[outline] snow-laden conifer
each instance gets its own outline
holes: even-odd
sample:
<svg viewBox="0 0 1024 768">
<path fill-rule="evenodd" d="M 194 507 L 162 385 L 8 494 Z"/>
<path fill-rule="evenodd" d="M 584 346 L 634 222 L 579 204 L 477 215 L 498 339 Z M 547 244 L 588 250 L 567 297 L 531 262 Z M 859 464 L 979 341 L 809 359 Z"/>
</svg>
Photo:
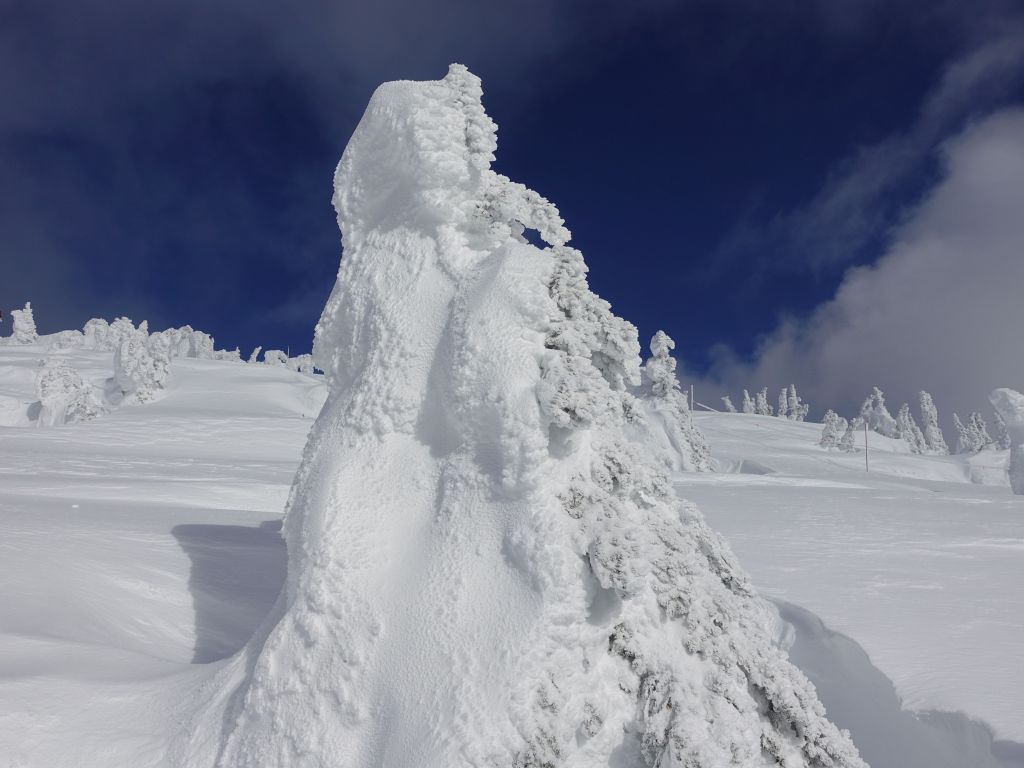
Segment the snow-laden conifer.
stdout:
<svg viewBox="0 0 1024 768">
<path fill-rule="evenodd" d="M 745 388 L 743 391 L 742 412 L 746 414 L 752 414 L 756 413 L 755 404 L 748 391 Z"/>
<path fill-rule="evenodd" d="M 26 302 L 23 309 L 19 310 L 12 310 L 11 313 L 13 328 L 11 339 L 12 343 L 21 345 L 26 344 L 34 344 L 38 339 L 38 335 L 32 307 L 30 302 Z"/>
<path fill-rule="evenodd" d="M 259 356 L 262 350 L 262 346 L 256 346 L 251 353 L 247 360 L 248 363 L 255 363 L 259 360 Z"/>
<path fill-rule="evenodd" d="M 84 381 L 78 372 L 63 361 L 49 361 L 40 371 L 36 379 L 36 392 L 40 406 L 38 422 L 41 426 L 56 426 L 67 423 L 89 421 L 96 418 L 103 413 L 104 407 L 91 386 Z"/>
<path fill-rule="evenodd" d="M 996 430 L 995 443 L 997 448 L 1001 450 L 1008 450 L 1011 446 L 1011 438 L 1005 421 L 998 411 L 994 411 L 994 419 L 996 426 Z"/>
<path fill-rule="evenodd" d="M 148 336 L 143 330 L 134 329 L 131 334 L 123 338 L 115 350 L 114 358 L 113 395 L 113 403 L 145 403 L 155 399 L 162 390 L 166 388 L 170 378 L 171 352 L 170 343 L 165 335 L 159 332 Z"/>
<path fill-rule="evenodd" d="M 83 328 L 84 347 L 88 349 L 103 350 L 112 350 L 113 346 L 110 340 L 110 325 L 105 319 L 99 318 L 92 318 L 86 322 Z"/>
<path fill-rule="evenodd" d="M 770 416 L 773 415 L 773 408 L 768 402 L 767 387 L 764 387 L 755 394 L 755 410 L 758 415 Z"/>
<path fill-rule="evenodd" d="M 905 441 L 912 453 L 919 454 L 924 453 L 927 448 L 925 437 L 915 421 L 911 412 L 909 404 L 904 403 L 898 411 L 897 420 L 897 428 L 899 437 Z"/>
<path fill-rule="evenodd" d="M 790 384 L 787 399 L 787 417 L 792 420 L 800 422 L 805 421 L 808 414 L 810 406 L 802 401 L 797 392 L 795 384 Z"/>
<path fill-rule="evenodd" d="M 920 410 L 922 422 L 922 429 L 928 452 L 939 455 L 949 455 L 949 449 L 939 425 L 939 419 L 936 407 L 931 395 L 927 392 L 922 390 L 919 394 Z"/>
<path fill-rule="evenodd" d="M 863 403 L 859 416 L 862 421 L 867 423 L 869 429 L 891 438 L 898 438 L 899 434 L 897 423 L 888 410 L 885 403 L 884 394 L 878 387 L 874 387 L 872 392 Z"/>
<path fill-rule="evenodd" d="M 1015 494 L 1024 495 L 1024 394 L 1011 389 L 1001 388 L 993 391 L 990 396 L 990 400 L 1006 427 L 1009 439 L 1009 455 L 1008 472 L 1011 488 Z"/>
<path fill-rule="evenodd" d="M 268 365 L 275 366 L 287 366 L 288 360 L 287 354 L 283 350 L 269 349 L 263 353 L 263 362 Z"/>
<path fill-rule="evenodd" d="M 643 378 L 649 389 L 649 418 L 657 420 L 663 427 L 668 444 L 666 464 L 672 471 L 710 471 L 713 467 L 709 448 L 705 437 L 693 421 L 687 398 L 682 392 L 676 373 L 677 362 L 671 353 L 675 346 L 674 341 L 660 329 L 650 341 L 651 356 L 643 367 Z"/>
<path fill-rule="evenodd" d="M 632 389 L 642 385 L 637 331 L 588 288 L 584 263 L 553 204 L 491 170 L 496 128 L 482 109 L 480 83 L 464 67 L 453 66 L 443 81 L 388 83 L 377 90 L 335 174 L 335 204 L 345 243 L 341 270 L 316 331 L 313 357 L 330 385 L 328 400 L 313 427 L 285 514 L 289 574 L 276 608 L 247 649 L 222 666 L 170 752 L 181 766 L 314 768 L 394 762 L 421 768 L 599 766 L 864 766 L 848 737 L 829 722 L 813 688 L 774 642 L 773 617 L 727 548 L 692 505 L 678 499 L 651 443 L 653 429 Z M 672 384 L 654 364 L 646 380 L 652 399 L 670 395 Z M 523 227 L 536 230 L 548 247 L 539 249 L 522 240 Z"/>
<path fill-rule="evenodd" d="M 849 420 L 843 433 L 839 443 L 839 449 L 844 452 L 853 453 L 859 451 L 856 444 L 859 431 L 863 428 L 863 421 L 858 417 Z"/>
<path fill-rule="evenodd" d="M 829 449 L 838 447 L 842 434 L 840 430 L 840 418 L 833 409 L 828 409 L 824 415 L 822 432 L 819 441 L 819 445 L 824 448 Z"/>
<path fill-rule="evenodd" d="M 779 418 L 791 418 L 789 410 L 789 403 L 787 390 L 784 386 L 780 391 L 777 402 L 776 415 Z"/>
<path fill-rule="evenodd" d="M 995 442 L 990 435 L 984 418 L 979 411 L 971 412 L 968 425 L 968 429 L 971 434 L 973 442 L 977 451 L 992 448 Z"/>
<path fill-rule="evenodd" d="M 963 423 L 955 411 L 953 415 L 954 428 L 957 434 L 957 441 L 956 454 L 974 454 L 978 449 L 976 433 L 972 432 L 968 426 Z"/>
<path fill-rule="evenodd" d="M 726 395 L 721 398 L 725 411 L 729 413 L 737 413 L 737 409 L 732 402 L 729 395 Z"/>
</svg>

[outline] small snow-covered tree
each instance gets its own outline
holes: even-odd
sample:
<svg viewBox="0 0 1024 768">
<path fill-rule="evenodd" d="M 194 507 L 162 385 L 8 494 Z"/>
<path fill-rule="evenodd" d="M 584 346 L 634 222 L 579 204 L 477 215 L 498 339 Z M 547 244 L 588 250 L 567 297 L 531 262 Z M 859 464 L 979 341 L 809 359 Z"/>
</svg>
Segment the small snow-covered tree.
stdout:
<svg viewBox="0 0 1024 768">
<path fill-rule="evenodd" d="M 777 403 L 776 416 L 779 418 L 789 418 L 788 401 L 787 389 L 783 387 L 780 392 Z"/>
<path fill-rule="evenodd" d="M 250 355 L 247 361 L 249 363 L 254 363 L 258 362 L 259 356 L 262 350 L 262 346 L 256 346 Z"/>
<path fill-rule="evenodd" d="M 652 339 L 650 345 L 651 354 L 643 368 L 643 380 L 648 386 L 653 412 L 661 416 L 665 429 L 665 433 L 677 458 L 669 462 L 673 469 L 687 471 L 709 471 L 713 468 L 710 453 L 705 436 L 693 422 L 687 399 L 683 393 L 676 372 L 677 363 L 671 352 L 675 347 L 674 341 L 663 331 L 659 330 Z"/>
<path fill-rule="evenodd" d="M 858 451 L 856 444 L 857 433 L 863 426 L 863 422 L 859 417 L 850 420 L 847 424 L 839 443 L 839 447 L 842 452 L 853 453 Z"/>
<path fill-rule="evenodd" d="M 767 394 L 767 387 L 764 387 L 756 393 L 755 400 L 755 410 L 758 415 L 762 415 L 769 416 L 773 415 L 772 406 L 768 403 Z"/>
<path fill-rule="evenodd" d="M 1011 438 L 1005 421 L 997 409 L 994 413 L 997 433 L 995 439 L 995 443 L 998 448 L 1002 450 L 1008 450 L 1011 446 Z"/>
<path fill-rule="evenodd" d="M 909 404 L 904 403 L 898 411 L 897 420 L 897 427 L 900 437 L 906 442 L 912 453 L 917 454 L 924 453 L 927 447 L 924 436 L 913 417 L 911 413 Z"/>
<path fill-rule="evenodd" d="M 733 404 L 729 395 L 724 395 L 721 399 L 726 412 L 731 413 L 737 413 L 737 409 Z"/>
<path fill-rule="evenodd" d="M 809 411 L 809 405 L 803 402 L 798 396 L 795 384 L 791 384 L 789 388 L 787 402 L 787 415 L 789 419 L 800 422 L 805 421 Z"/>
<path fill-rule="evenodd" d="M 38 423 L 43 426 L 55 426 L 67 423 L 86 421 L 94 419 L 103 413 L 103 406 L 93 392 L 92 387 L 85 383 L 78 372 L 63 361 L 49 361 L 36 377 L 36 391 L 40 406 Z"/>
<path fill-rule="evenodd" d="M 828 409 L 824 415 L 823 424 L 823 428 L 819 442 L 820 446 L 826 449 L 830 449 L 838 447 L 841 438 L 840 427 L 840 417 L 833 410 Z"/>
<path fill-rule="evenodd" d="M 105 319 L 99 318 L 92 318 L 86 322 L 83 328 L 84 346 L 89 349 L 106 350 L 113 349 L 110 340 L 110 325 Z"/>
<path fill-rule="evenodd" d="M 287 366 L 288 356 L 283 350 L 269 349 L 264 352 L 263 357 L 263 362 L 268 365 L 277 366 Z"/>
<path fill-rule="evenodd" d="M 293 357 L 287 359 L 287 367 L 291 370 L 301 373 L 310 375 L 314 372 L 312 354 L 304 354 Z"/>
<path fill-rule="evenodd" d="M 1024 394 L 1011 389 L 1001 388 L 993 391 L 989 399 L 1005 425 L 1009 438 L 1010 446 L 1008 473 L 1012 491 L 1018 495 L 1024 495 Z"/>
<path fill-rule="evenodd" d="M 874 387 L 872 393 L 863 403 L 859 416 L 861 420 L 867 423 L 869 429 L 891 438 L 899 438 L 899 433 L 896 421 L 889 412 L 886 406 L 883 392 L 878 387 Z"/>
<path fill-rule="evenodd" d="M 927 392 L 922 390 L 919 394 L 920 409 L 925 443 L 929 452 L 940 455 L 949 455 L 949 449 L 939 425 L 939 419 L 936 407 L 931 395 Z"/>
<path fill-rule="evenodd" d="M 968 429 L 971 434 L 975 446 L 978 451 L 993 447 L 995 441 L 993 440 L 988 431 L 986 422 L 980 413 L 975 411 L 971 413 L 969 420 Z"/>
<path fill-rule="evenodd" d="M 13 310 L 11 313 L 13 325 L 12 340 L 14 344 L 34 344 L 38 339 L 38 334 L 30 301 L 26 303 L 22 310 Z"/>
<path fill-rule="evenodd" d="M 976 433 L 973 433 L 960 419 L 957 413 L 953 412 L 953 417 L 954 427 L 957 433 L 957 443 L 956 454 L 970 454 L 974 453 L 978 450 Z"/>
<path fill-rule="evenodd" d="M 748 391 L 745 388 L 743 391 L 742 412 L 746 414 L 754 414 L 756 411 L 754 401 L 751 397 Z"/>
<path fill-rule="evenodd" d="M 170 377 L 171 349 L 168 337 L 161 333 L 147 335 L 141 331 L 136 330 L 121 342 L 115 351 L 114 360 L 113 395 L 116 402 L 128 401 L 138 403 L 145 403 L 154 399 L 161 390 L 165 389 Z"/>
<path fill-rule="evenodd" d="M 240 349 L 236 347 L 233 351 L 221 350 L 214 351 L 214 359 L 224 361 L 241 362 L 241 356 Z"/>
</svg>

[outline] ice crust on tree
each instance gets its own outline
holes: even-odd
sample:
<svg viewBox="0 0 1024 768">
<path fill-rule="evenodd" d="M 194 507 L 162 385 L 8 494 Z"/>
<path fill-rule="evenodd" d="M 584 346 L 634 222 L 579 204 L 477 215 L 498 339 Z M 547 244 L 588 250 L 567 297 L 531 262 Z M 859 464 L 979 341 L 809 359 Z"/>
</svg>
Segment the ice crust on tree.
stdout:
<svg viewBox="0 0 1024 768">
<path fill-rule="evenodd" d="M 93 420 L 104 413 L 104 405 L 77 371 L 63 361 L 50 361 L 45 365 L 36 378 L 36 391 L 40 406 L 38 421 L 39 426 L 58 426 L 62 424 Z"/>
<path fill-rule="evenodd" d="M 154 400 L 169 382 L 172 353 L 169 338 L 163 333 L 147 334 L 141 326 L 126 336 L 118 335 L 122 340 L 115 349 L 112 399 L 115 403 L 128 402 L 141 404 Z"/>
<path fill-rule="evenodd" d="M 767 387 L 764 387 L 755 394 L 755 412 L 759 415 L 769 416 L 773 415 L 773 407 L 768 403 L 767 392 Z"/>
<path fill-rule="evenodd" d="M 26 302 L 23 309 L 19 310 L 12 310 L 11 314 L 13 327 L 11 339 L 12 343 L 17 344 L 32 344 L 37 341 L 38 335 L 33 312 L 30 302 Z"/>
<path fill-rule="evenodd" d="M 773 619 L 720 537 L 707 527 L 695 506 L 677 499 L 651 440 L 643 402 L 631 391 L 642 384 L 637 330 L 588 289 L 585 266 L 553 204 L 490 170 L 497 130 L 482 108 L 480 80 L 454 64 L 441 82 L 390 82 L 377 89 L 337 168 L 334 200 L 345 248 L 338 279 L 315 332 L 314 359 L 329 381 L 329 398 L 314 426 L 292 491 L 284 524 L 289 556 L 287 581 L 274 611 L 246 649 L 221 668 L 175 748 L 172 764 L 192 766 L 398 768 L 596 766 L 864 766 L 848 738 L 830 723 L 810 684 L 773 642 Z M 547 248 L 526 243 L 523 228 L 536 229 Z"/>
<path fill-rule="evenodd" d="M 1008 471 L 1011 488 L 1015 494 L 1024 495 L 1024 394 L 1008 388 L 1001 388 L 993 391 L 990 396 L 990 400 L 1005 427 L 1009 440 L 1009 458 Z"/>
</svg>

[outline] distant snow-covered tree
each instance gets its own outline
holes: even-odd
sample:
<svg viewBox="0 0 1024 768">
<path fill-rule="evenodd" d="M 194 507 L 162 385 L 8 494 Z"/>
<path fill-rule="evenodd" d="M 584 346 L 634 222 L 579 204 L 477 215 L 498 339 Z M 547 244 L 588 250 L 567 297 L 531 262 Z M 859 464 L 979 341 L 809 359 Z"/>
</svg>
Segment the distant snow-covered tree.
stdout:
<svg viewBox="0 0 1024 768">
<path fill-rule="evenodd" d="M 776 416 L 779 418 L 789 418 L 787 389 L 783 387 L 780 392 L 777 403 Z"/>
<path fill-rule="evenodd" d="M 170 377 L 171 352 L 169 338 L 161 333 L 148 335 L 140 330 L 133 330 L 132 334 L 122 340 L 116 349 L 114 357 L 113 398 L 118 403 L 126 401 L 138 403 L 144 403 L 152 400 L 166 387 Z"/>
<path fill-rule="evenodd" d="M 997 433 L 995 439 L 996 446 L 1002 450 L 1009 450 L 1011 446 L 1011 438 L 1005 421 L 997 409 L 994 413 Z"/>
<path fill-rule="evenodd" d="M 113 347 L 110 341 L 110 325 L 105 319 L 99 318 L 92 318 L 86 322 L 83 328 L 84 346 L 89 349 L 104 350 L 112 350 Z"/>
<path fill-rule="evenodd" d="M 828 409 L 824 415 L 823 424 L 823 428 L 819 442 L 820 447 L 830 449 L 838 447 L 841 436 L 839 429 L 840 425 L 840 418 L 835 411 Z"/>
<path fill-rule="evenodd" d="M 264 352 L 263 357 L 263 362 L 268 365 L 277 366 L 286 366 L 288 361 L 288 356 L 283 350 L 269 349 Z"/>
<path fill-rule="evenodd" d="M 25 303 L 23 310 L 13 310 L 11 313 L 13 325 L 13 330 L 11 339 L 14 344 L 34 344 L 38 339 L 38 334 L 30 301 Z"/>
<path fill-rule="evenodd" d="M 971 454 L 976 452 L 978 448 L 976 434 L 971 432 L 970 428 L 961 421 L 957 413 L 953 412 L 953 417 L 954 427 L 957 433 L 957 443 L 956 454 Z"/>
<path fill-rule="evenodd" d="M 262 346 L 256 346 L 250 355 L 247 361 L 249 363 L 254 363 L 258 362 L 259 356 L 262 350 Z"/>
<path fill-rule="evenodd" d="M 922 390 L 919 394 L 919 402 L 925 443 L 929 452 L 938 455 L 949 455 L 949 449 L 939 425 L 939 419 L 936 407 L 931 395 L 927 392 Z"/>
<path fill-rule="evenodd" d="M 790 420 L 801 422 L 805 421 L 809 411 L 809 405 L 803 402 L 798 396 L 795 384 L 791 384 L 789 388 L 787 400 L 787 415 Z"/>
<path fill-rule="evenodd" d="M 126 340 L 134 336 L 141 329 L 137 329 L 130 318 L 124 317 L 119 317 L 110 323 L 109 330 L 110 331 L 109 340 L 110 348 L 115 350 Z"/>
<path fill-rule="evenodd" d="M 756 393 L 755 400 L 755 410 L 758 415 L 762 415 L 769 416 L 773 415 L 773 411 L 772 407 L 768 402 L 767 387 L 764 387 Z"/>
<path fill-rule="evenodd" d="M 1024 394 L 1011 389 L 1001 388 L 993 391 L 990 396 L 990 400 L 1003 422 L 1009 435 L 1010 450 L 1008 473 L 1012 491 L 1018 495 L 1024 495 Z"/>
<path fill-rule="evenodd" d="M 234 350 L 230 351 L 222 350 L 218 350 L 214 352 L 214 359 L 226 361 L 241 362 L 241 356 L 240 349 L 236 347 Z"/>
<path fill-rule="evenodd" d="M 863 422 L 859 417 L 850 420 L 847 424 L 839 443 L 839 447 L 842 452 L 853 453 L 858 451 L 856 444 L 857 433 L 863 426 Z"/>
<path fill-rule="evenodd" d="M 661 417 L 665 427 L 665 432 L 678 458 L 670 463 L 673 469 L 687 471 L 711 471 L 713 466 L 709 448 L 705 436 L 693 421 L 686 396 L 682 392 L 676 373 L 677 362 L 670 352 L 676 347 L 674 341 L 663 331 L 659 330 L 652 339 L 650 345 L 651 355 L 643 367 L 643 380 L 648 385 L 653 412 Z"/>
<path fill-rule="evenodd" d="M 84 336 L 80 331 L 74 330 L 65 330 L 54 334 L 50 341 L 50 349 L 54 350 L 78 348 L 83 346 L 85 342 Z"/>
<path fill-rule="evenodd" d="M 975 411 L 970 414 L 968 427 L 977 450 L 982 450 L 992 448 L 995 442 L 989 434 L 986 422 L 980 412 Z"/>
<path fill-rule="evenodd" d="M 927 448 L 925 437 L 915 421 L 911 412 L 909 404 L 904 403 L 899 410 L 896 421 L 899 435 L 907 444 L 913 454 L 918 454 L 924 453 Z"/>
<path fill-rule="evenodd" d="M 746 414 L 752 414 L 756 413 L 755 404 L 748 391 L 745 388 L 743 391 L 742 412 Z"/>
<path fill-rule="evenodd" d="M 288 358 L 287 365 L 289 369 L 303 374 L 312 375 L 314 372 L 313 359 L 311 354 L 304 354 L 294 357 Z"/>
<path fill-rule="evenodd" d="M 724 395 L 721 399 L 726 412 L 731 413 L 737 413 L 737 409 L 733 404 L 729 395 Z"/>
<path fill-rule="evenodd" d="M 874 387 L 872 392 L 864 402 L 859 415 L 860 419 L 867 423 L 869 429 L 891 438 L 899 438 L 899 433 L 897 423 L 888 410 L 885 403 L 884 394 L 878 387 Z"/>
</svg>

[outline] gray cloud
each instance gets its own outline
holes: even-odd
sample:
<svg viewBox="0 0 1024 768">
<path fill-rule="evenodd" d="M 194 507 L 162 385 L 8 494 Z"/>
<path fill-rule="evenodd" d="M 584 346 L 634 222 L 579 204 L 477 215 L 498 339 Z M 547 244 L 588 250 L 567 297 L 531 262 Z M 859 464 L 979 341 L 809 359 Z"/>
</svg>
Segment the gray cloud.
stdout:
<svg viewBox="0 0 1024 768">
<path fill-rule="evenodd" d="M 889 248 L 876 265 L 849 270 L 834 296 L 805 320 L 786 320 L 760 344 L 753 363 L 739 360 L 726 349 L 719 350 L 711 375 L 699 385 L 703 390 L 733 392 L 767 385 L 775 390 L 793 380 L 819 411 L 828 406 L 852 414 L 873 385 L 885 389 L 893 405 L 914 399 L 918 388 L 931 390 L 941 411 L 984 409 L 988 392 L 996 386 L 1024 387 L 1024 109 L 1006 109 L 976 124 L 943 146 L 944 178 L 894 234 Z"/>
</svg>

